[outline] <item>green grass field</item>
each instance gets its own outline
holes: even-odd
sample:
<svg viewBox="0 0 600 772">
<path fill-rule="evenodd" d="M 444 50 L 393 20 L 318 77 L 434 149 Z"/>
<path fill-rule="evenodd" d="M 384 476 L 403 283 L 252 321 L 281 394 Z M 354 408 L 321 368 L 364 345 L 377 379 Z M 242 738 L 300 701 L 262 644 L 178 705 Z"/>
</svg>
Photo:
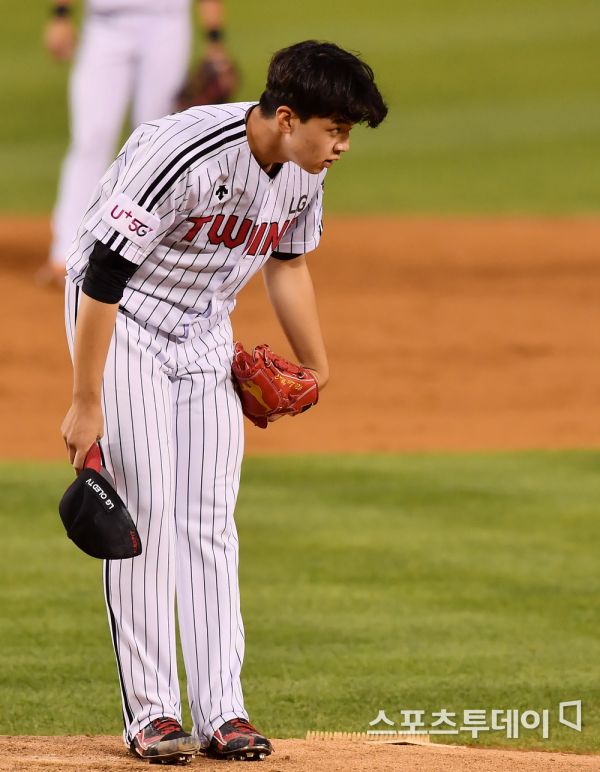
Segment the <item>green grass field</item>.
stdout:
<svg viewBox="0 0 600 772">
<path fill-rule="evenodd" d="M 596 751 L 600 741 L 600 639 L 597 502 L 600 497 L 600 451 L 503 453 L 503 454 L 250 458 L 245 463 L 238 519 L 242 547 L 241 581 L 247 640 L 244 682 L 248 706 L 255 721 L 274 736 L 303 736 L 307 730 L 366 730 L 381 708 L 392 721 L 401 722 L 403 709 L 463 711 L 472 708 L 550 709 L 550 740 L 543 740 L 537 731 L 523 731 L 520 740 L 506 740 L 501 732 L 483 734 L 480 744 Z M 0 679 L 0 733 L 118 733 L 120 729 L 116 673 L 104 614 L 99 562 L 80 554 L 65 536 L 56 511 L 56 501 L 71 475 L 67 465 L 0 464 L 1 506 L 6 553 L 0 568 L 2 665 Z M 584 727 L 581 733 L 557 724 L 559 701 L 582 699 Z M 463 732 L 457 741 L 471 741 Z"/>
<path fill-rule="evenodd" d="M 381 0 L 365 8 L 364 0 L 348 0 L 344 4 L 306 0 L 300 5 L 267 0 L 258 5 L 240 0 L 229 0 L 228 40 L 244 72 L 240 99 L 255 99 L 261 91 L 269 55 L 277 48 L 307 37 L 330 39 L 364 54 L 375 70 L 391 109 L 388 121 L 376 132 L 356 131 L 353 152 L 328 179 L 328 211 L 359 212 L 594 212 L 599 205 L 598 160 L 600 153 L 600 4 L 595 0 L 425 0 L 409 3 Z M 45 1 L 16 4 L 1 0 L 4 12 L 0 43 L 0 168 L 0 212 L 30 213 L 50 211 L 60 159 L 66 145 L 66 67 L 50 62 L 41 50 L 41 33 L 47 14 Z"/>
<path fill-rule="evenodd" d="M 478 744 L 597 752 L 600 740 L 600 589 L 597 503 L 600 498 L 600 451 L 565 452 L 247 459 L 237 518 L 242 542 L 241 580 L 247 642 L 244 682 L 249 710 L 259 726 L 274 736 L 303 736 L 307 730 L 366 731 L 380 709 L 398 724 L 402 710 L 451 711 L 479 708 L 550 710 L 550 738 L 543 741 L 539 731 L 522 731 L 519 740 L 506 740 L 501 732 L 482 733 Z M 328 177 L 326 211 L 350 213 L 594 213 L 600 202 L 600 3 L 596 0 L 440 0 L 327 3 L 229 0 L 228 42 L 244 73 L 239 99 L 257 98 L 272 51 L 308 36 L 332 40 L 361 53 L 371 63 L 390 106 L 390 117 L 377 132 L 356 128 L 351 155 Z M 0 564 L 0 734 L 120 733 L 116 671 L 105 618 L 99 562 L 80 554 L 65 536 L 55 506 L 71 475 L 67 465 L 0 463 L 0 509 L 5 537 L 5 558 Z M 16 3 L 0 0 L 3 21 L 0 33 L 0 213 L 25 215 L 50 212 L 67 135 L 66 92 L 68 68 L 48 61 L 40 46 L 47 2 Z M 581 734 L 558 723 L 558 702 L 582 699 L 584 724 Z M 464 732 L 453 741 L 471 742 Z"/>
</svg>

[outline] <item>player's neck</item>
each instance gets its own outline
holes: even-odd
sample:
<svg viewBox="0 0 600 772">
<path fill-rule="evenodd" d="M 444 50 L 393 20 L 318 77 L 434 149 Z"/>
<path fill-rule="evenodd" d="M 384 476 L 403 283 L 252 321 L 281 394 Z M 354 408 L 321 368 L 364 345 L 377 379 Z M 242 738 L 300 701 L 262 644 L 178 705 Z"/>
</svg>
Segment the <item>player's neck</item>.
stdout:
<svg viewBox="0 0 600 772">
<path fill-rule="evenodd" d="M 281 139 L 275 119 L 264 118 L 258 105 L 251 110 L 246 123 L 246 130 L 249 147 L 254 157 L 264 171 L 268 174 L 278 165 L 285 163 L 288 159 L 284 157 L 281 146 Z"/>
</svg>

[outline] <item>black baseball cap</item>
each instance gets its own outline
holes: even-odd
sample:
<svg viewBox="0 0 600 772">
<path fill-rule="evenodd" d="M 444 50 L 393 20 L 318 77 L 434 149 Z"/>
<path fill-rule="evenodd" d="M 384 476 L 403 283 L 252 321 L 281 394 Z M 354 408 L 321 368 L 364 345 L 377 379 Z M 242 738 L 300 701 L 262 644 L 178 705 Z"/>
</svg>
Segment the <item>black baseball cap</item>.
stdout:
<svg viewBox="0 0 600 772">
<path fill-rule="evenodd" d="M 142 551 L 141 539 L 129 512 L 115 489 L 113 480 L 102 463 L 102 453 L 98 443 L 94 443 L 86 456 L 83 467 L 76 479 L 66 490 L 59 504 L 59 513 L 69 538 L 83 551 L 93 557 L 101 559 L 125 559 L 139 556 Z"/>
</svg>

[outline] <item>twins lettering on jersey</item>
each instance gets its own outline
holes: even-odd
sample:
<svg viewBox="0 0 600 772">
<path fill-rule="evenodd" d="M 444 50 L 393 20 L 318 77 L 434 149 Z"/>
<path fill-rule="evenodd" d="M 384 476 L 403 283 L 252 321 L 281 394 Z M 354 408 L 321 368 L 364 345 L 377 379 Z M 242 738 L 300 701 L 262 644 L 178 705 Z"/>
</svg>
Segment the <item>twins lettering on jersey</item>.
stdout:
<svg viewBox="0 0 600 772">
<path fill-rule="evenodd" d="M 218 246 L 222 244 L 230 250 L 245 245 L 245 252 L 250 255 L 265 255 L 276 250 L 285 233 L 296 218 L 292 217 L 284 222 L 280 228 L 279 221 L 256 223 L 245 217 L 238 226 L 239 216 L 218 214 L 199 217 L 189 217 L 186 221 L 193 224 L 183 237 L 182 241 L 193 242 L 208 224 L 207 239 L 209 243 Z M 159 218 L 142 208 L 123 193 L 111 197 L 104 207 L 102 219 L 131 241 L 141 247 L 147 246 L 153 238 L 153 233 L 160 224 Z M 303 211 L 307 202 L 307 195 L 301 195 L 296 203 L 293 198 L 289 208 L 289 214 L 297 215 Z M 222 189 L 226 190 L 225 186 L 221 186 L 217 192 Z"/>
<path fill-rule="evenodd" d="M 195 334 L 214 323 L 214 318 L 232 311 L 237 294 L 275 251 L 297 255 L 316 249 L 320 235 L 322 175 L 312 175 L 290 162 L 283 165 L 271 179 L 252 156 L 244 126 L 250 102 L 223 106 L 198 107 L 145 125 L 133 133 L 119 157 L 99 183 L 68 260 L 69 276 L 81 283 L 97 240 L 138 267 L 130 280 L 120 305 L 138 322 L 185 340 L 193 325 Z"/>
<path fill-rule="evenodd" d="M 224 245 L 227 249 L 233 249 L 245 245 L 244 253 L 248 254 L 265 256 L 271 251 L 275 251 L 288 228 L 293 224 L 296 218 L 292 217 L 284 222 L 280 230 L 278 221 L 258 224 L 247 218 L 242 219 L 238 226 L 239 217 L 235 215 L 228 215 L 219 214 L 186 218 L 192 225 L 182 238 L 183 241 L 192 242 L 197 239 L 200 234 L 206 235 L 207 242 L 216 246 Z M 306 208 L 308 196 L 304 193 L 296 201 L 293 197 L 288 210 L 289 215 L 298 215 Z M 220 200 L 230 192 L 224 184 L 220 184 L 216 189 L 215 194 Z"/>
<path fill-rule="evenodd" d="M 294 219 L 286 220 L 280 228 L 278 222 L 263 223 L 257 224 L 245 217 L 238 226 L 239 217 L 235 215 L 228 215 L 219 214 L 200 217 L 189 217 L 186 221 L 193 224 L 183 237 L 184 241 L 192 242 L 210 224 L 206 233 L 207 241 L 216 246 L 223 245 L 229 249 L 233 249 L 241 246 L 245 243 L 245 252 L 250 255 L 265 255 L 270 251 L 275 251 L 288 228 L 293 223 Z"/>
</svg>

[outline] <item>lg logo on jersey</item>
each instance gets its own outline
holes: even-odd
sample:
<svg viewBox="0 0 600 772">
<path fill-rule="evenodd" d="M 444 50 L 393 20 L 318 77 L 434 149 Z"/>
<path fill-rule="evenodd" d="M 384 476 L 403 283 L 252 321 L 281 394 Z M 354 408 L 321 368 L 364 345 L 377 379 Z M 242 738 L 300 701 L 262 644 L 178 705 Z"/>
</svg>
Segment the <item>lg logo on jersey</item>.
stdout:
<svg viewBox="0 0 600 772">
<path fill-rule="evenodd" d="M 308 197 L 306 194 L 300 197 L 296 205 L 293 197 L 290 205 L 289 212 L 291 214 L 301 213 L 306 206 Z"/>
<path fill-rule="evenodd" d="M 131 219 L 127 229 L 141 237 L 145 236 L 154 229 L 133 216 L 131 211 L 126 211 L 115 204 L 109 216 L 114 220 L 119 220 L 124 215 L 127 219 Z"/>
</svg>

